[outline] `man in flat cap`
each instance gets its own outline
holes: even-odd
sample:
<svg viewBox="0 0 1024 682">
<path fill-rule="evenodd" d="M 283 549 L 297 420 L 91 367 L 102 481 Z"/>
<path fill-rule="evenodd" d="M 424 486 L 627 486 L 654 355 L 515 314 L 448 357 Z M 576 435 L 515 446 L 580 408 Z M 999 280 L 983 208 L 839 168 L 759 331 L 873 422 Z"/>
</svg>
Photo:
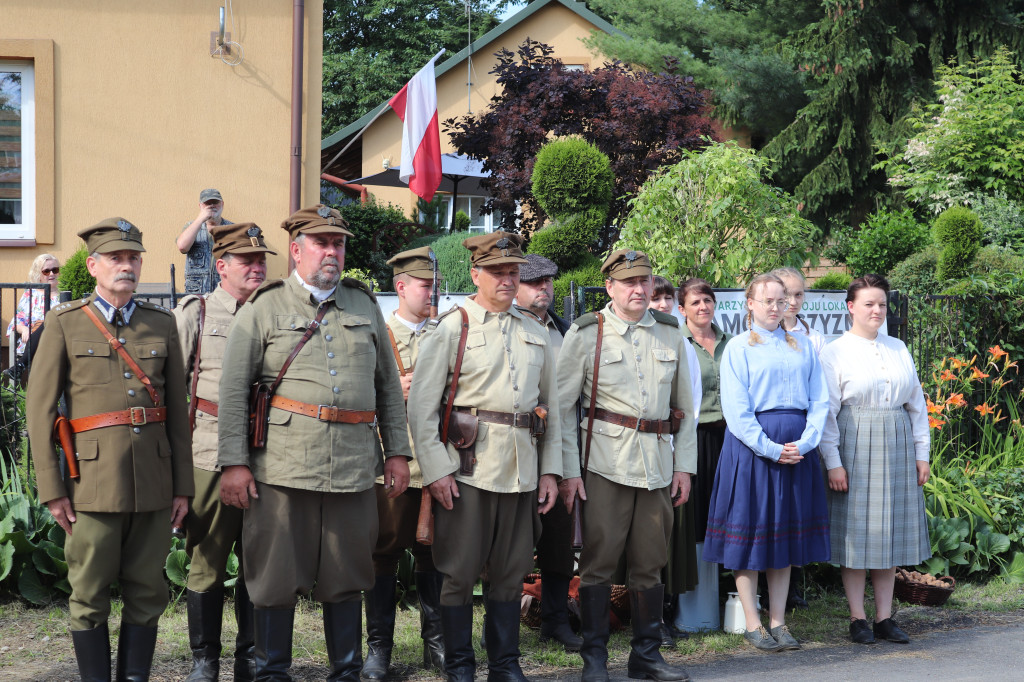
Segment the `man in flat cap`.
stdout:
<svg viewBox="0 0 1024 682">
<path fill-rule="evenodd" d="M 215 225 L 209 232 L 214 240 L 213 253 L 220 282 L 210 294 L 185 296 L 174 311 L 182 347 L 186 378 L 191 398 L 189 414 L 193 437 L 193 461 L 196 492 L 186 518 L 186 548 L 191 562 L 186 593 L 190 646 L 193 658 L 192 669 L 186 682 L 216 681 L 219 673 L 224 590 L 228 562 L 233 545 L 241 558 L 242 510 L 222 503 L 220 499 L 220 472 L 217 465 L 219 387 L 228 335 L 237 312 L 249 297 L 266 280 L 266 254 L 276 254 L 267 247 L 261 228 L 253 223 Z M 234 671 L 234 680 L 253 680 L 254 652 L 252 608 L 240 564 L 234 599 L 237 628 Z"/>
<path fill-rule="evenodd" d="M 210 229 L 219 225 L 228 225 L 232 223 L 222 218 L 224 204 L 221 193 L 217 189 L 210 188 L 200 191 L 198 216 L 186 225 L 176 240 L 176 245 L 180 252 L 186 255 L 185 278 L 185 294 L 204 294 L 209 293 L 218 285 L 219 275 L 216 265 L 216 258 L 213 253 L 214 239 Z"/>
<path fill-rule="evenodd" d="M 563 644 L 568 651 L 578 651 L 583 640 L 573 632 L 569 624 L 568 609 L 568 592 L 575 565 L 575 556 L 571 546 L 572 527 L 571 518 L 563 505 L 556 505 L 551 511 L 541 517 L 542 531 L 537 546 L 537 565 L 541 572 L 541 621 L 540 636 L 542 641 L 554 640 Z M 517 304 L 532 311 L 544 324 L 557 359 L 563 336 L 570 325 L 555 313 L 553 282 L 558 273 L 558 265 L 544 257 L 533 253 L 525 255 L 527 263 L 520 266 L 520 283 L 517 295 Z"/>
<path fill-rule="evenodd" d="M 143 247 L 141 231 L 123 218 L 110 218 L 77 233 L 88 246 L 87 269 L 96 279 L 96 291 L 89 297 L 55 307 L 47 316 L 38 351 L 49 360 L 32 370 L 27 393 L 27 416 L 39 496 L 66 534 L 65 553 L 72 592 L 69 605 L 72 637 L 82 680 L 110 680 L 108 625 L 111 583 L 120 582 L 123 603 L 117 659 L 117 679 L 148 680 L 157 634 L 157 622 L 169 600 L 163 573 L 172 527 L 182 523 L 193 491 L 191 448 L 181 350 L 173 316 L 165 308 L 131 298 L 140 280 Z M 63 466 L 51 439 L 61 397 L 66 403 L 67 435 L 79 476 Z"/>
<path fill-rule="evenodd" d="M 472 680 L 476 669 L 472 643 L 473 585 L 486 564 L 490 581 L 485 627 L 489 675 L 500 680 L 525 680 L 519 664 L 519 618 L 523 576 L 532 569 L 533 550 L 539 533 L 538 512 L 547 513 L 553 505 L 557 479 L 561 474 L 560 437 L 558 419 L 542 420 L 546 408 L 558 415 L 554 353 L 547 333 L 533 314 L 512 306 L 519 283 L 519 266 L 525 262 L 517 235 L 499 232 L 467 238 L 463 243 L 471 252 L 471 276 L 478 292 L 437 320 L 423 339 L 409 400 L 409 421 L 418 462 L 435 502 L 434 563 L 444 576 L 441 605 L 445 645 L 445 667 L 448 680 Z M 446 439 L 439 438 L 439 421 Z"/>
<path fill-rule="evenodd" d="M 607 651 L 611 580 L 624 550 L 627 561 L 633 635 L 627 674 L 637 679 L 688 680 L 685 670 L 668 665 L 659 653 L 664 588 L 660 574 L 668 559 L 668 545 L 673 523 L 673 509 L 687 500 L 696 463 L 696 430 L 684 339 L 673 316 L 650 309 L 652 263 L 643 252 L 621 248 L 611 253 L 601 267 L 610 301 L 602 311 L 581 316 L 567 331 L 559 357 L 558 374 L 564 477 L 560 490 L 569 510 L 583 499 L 583 549 L 580 558 L 583 680 L 607 680 Z M 586 467 L 582 467 L 576 429 L 581 428 Z M 581 425 L 574 406 L 579 398 L 584 418 Z"/>
<path fill-rule="evenodd" d="M 351 235 L 338 211 L 322 205 L 298 211 L 281 224 L 291 237 L 289 249 L 296 268 L 289 278 L 264 283 L 238 312 L 228 338 L 220 384 L 218 465 L 221 469 L 221 500 L 246 511 L 243 522 L 244 576 L 254 608 L 256 679 L 287 679 L 291 661 L 294 610 L 298 596 L 308 594 L 322 603 L 331 680 L 358 680 L 361 664 L 361 592 L 374 586 L 372 555 L 378 527 L 374 482 L 379 475 L 392 496 L 402 495 L 408 485 L 410 456 L 401 386 L 384 321 L 371 291 L 356 279 L 341 278 L 347 237 Z M 271 393 L 267 418 L 253 425 L 265 434 L 265 444 L 249 445 L 249 392 L 255 382 Z"/>
<path fill-rule="evenodd" d="M 415 459 L 410 464 L 410 485 L 404 494 L 390 498 L 381 478 L 377 480 L 376 491 L 379 531 L 373 558 L 375 577 L 374 589 L 365 593 L 368 654 L 361 674 L 363 679 L 380 680 L 386 678 L 393 648 L 396 611 L 396 575 L 399 559 L 410 549 L 415 559 L 415 585 L 420 604 L 421 636 L 423 640 L 423 663 L 425 668 L 444 670 L 444 650 L 439 607 L 442 576 L 435 568 L 430 547 L 416 542 L 416 528 L 422 494 L 422 476 Z M 393 267 L 393 282 L 398 300 L 398 308 L 387 320 L 389 338 L 406 400 L 414 375 L 419 345 L 427 326 L 436 257 L 429 246 L 398 253 L 387 263 Z"/>
</svg>

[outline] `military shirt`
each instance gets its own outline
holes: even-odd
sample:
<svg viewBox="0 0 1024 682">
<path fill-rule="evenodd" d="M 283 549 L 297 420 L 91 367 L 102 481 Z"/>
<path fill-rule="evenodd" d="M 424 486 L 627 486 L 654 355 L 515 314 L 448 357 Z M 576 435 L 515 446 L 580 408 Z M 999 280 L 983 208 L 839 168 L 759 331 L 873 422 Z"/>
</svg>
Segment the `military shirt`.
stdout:
<svg viewBox="0 0 1024 682">
<path fill-rule="evenodd" d="M 427 329 L 427 325 L 418 331 L 414 331 L 393 312 L 386 323 L 394 335 L 396 345 L 398 349 L 402 364 L 407 372 L 413 371 L 417 360 L 420 339 Z M 410 474 L 410 480 L 409 487 L 416 488 L 422 488 L 422 474 L 414 454 L 414 459 L 409 462 Z M 408 431 L 411 452 L 415 452 L 412 441 L 412 433 Z M 383 484 L 384 480 L 381 476 L 377 482 Z"/>
<path fill-rule="evenodd" d="M 670 485 L 674 471 L 696 473 L 696 425 L 693 415 L 692 391 L 683 338 L 677 326 L 657 321 L 651 311 L 647 311 L 638 323 L 630 324 L 613 314 L 610 302 L 602 312 L 605 318 L 597 392 L 596 406 L 618 414 L 653 420 L 670 419 L 670 408 L 683 409 L 685 416 L 681 428 L 672 438 L 643 432 L 595 419 L 588 470 L 619 484 L 655 490 Z M 559 403 L 561 407 L 563 467 L 566 477 L 579 477 L 581 467 L 581 452 L 575 435 L 579 419 L 574 405 L 578 398 L 583 409 L 583 443 L 586 438 L 586 414 L 592 389 L 597 323 L 580 326 L 577 320 L 566 333 L 558 361 Z"/>
<path fill-rule="evenodd" d="M 470 324 L 454 406 L 505 412 L 530 412 L 539 404 L 546 404 L 550 410 L 546 433 L 534 440 L 528 429 L 480 421 L 476 443 L 476 464 L 473 474 L 468 476 L 459 473 L 459 455 L 454 447 L 440 442 L 438 425 L 442 416 L 442 402 L 447 400 L 460 337 L 461 315 L 454 309 L 430 325 L 434 327 L 421 341 L 418 360 L 409 397 L 409 420 L 418 459 L 426 485 L 453 473 L 457 481 L 485 490 L 501 493 L 529 492 L 537 488 L 539 475 L 562 475 L 555 359 L 547 331 L 534 316 L 525 314 L 514 307 L 503 313 L 489 312 L 469 297 L 464 303 Z"/>
<path fill-rule="evenodd" d="M 48 313 L 27 391 L 27 417 L 40 502 L 69 497 L 75 510 L 90 512 L 147 512 L 170 508 L 173 496 L 192 496 L 194 491 L 191 449 L 181 348 L 173 317 L 166 308 L 139 300 L 127 324 L 105 324 L 150 380 L 167 412 L 167 421 L 137 425 L 114 425 L 76 433 L 74 439 L 81 478 L 63 480 L 58 457 L 51 437 L 60 396 L 64 394 L 70 419 L 135 408 L 154 408 L 154 404 L 141 380 L 110 344 L 81 308 L 94 305 L 96 295 L 57 306 Z"/>
<path fill-rule="evenodd" d="M 218 403 L 219 385 L 228 335 L 238 309 L 242 306 L 237 299 L 219 286 L 206 296 L 206 308 L 201 347 L 201 357 L 196 358 L 196 350 L 199 333 L 199 318 L 200 312 L 199 297 L 190 295 L 182 299 L 174 312 L 182 348 L 187 388 L 191 390 L 192 373 L 198 370 L 197 396 L 213 403 Z M 218 421 L 216 416 L 197 410 L 193 435 L 193 466 L 207 471 L 217 471 Z"/>
<path fill-rule="evenodd" d="M 398 373 L 382 315 L 372 294 L 355 280 L 345 278 L 323 303 L 329 311 L 288 369 L 275 395 L 311 404 L 377 412 L 378 423 L 332 423 L 270 407 L 267 447 L 251 450 L 248 445 L 248 394 L 254 381 L 270 385 L 316 315 L 320 304 L 294 277 L 264 283 L 237 312 L 227 343 L 220 386 L 218 466 L 248 465 L 257 481 L 274 485 L 327 492 L 356 492 L 369 489 L 383 472 L 379 440 L 383 440 L 383 455 L 411 457 L 406 429 L 405 409 Z"/>
</svg>

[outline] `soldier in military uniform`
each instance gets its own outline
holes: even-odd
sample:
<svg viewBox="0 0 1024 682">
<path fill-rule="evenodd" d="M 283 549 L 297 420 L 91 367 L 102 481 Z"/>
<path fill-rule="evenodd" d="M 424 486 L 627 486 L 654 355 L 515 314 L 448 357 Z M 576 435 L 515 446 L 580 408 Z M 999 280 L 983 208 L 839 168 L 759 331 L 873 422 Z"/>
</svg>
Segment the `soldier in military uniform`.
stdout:
<svg viewBox="0 0 1024 682">
<path fill-rule="evenodd" d="M 542 531 L 537 546 L 537 565 L 541 572 L 541 618 L 540 641 L 556 640 L 569 651 L 579 651 L 583 640 L 573 632 L 569 624 L 568 603 L 568 590 L 574 570 L 575 558 L 571 545 L 572 527 L 571 518 L 563 505 L 558 505 L 541 517 Z M 568 323 L 555 313 L 553 283 L 559 269 L 554 262 L 537 254 L 526 254 L 528 263 L 520 267 L 520 282 L 516 303 L 534 313 L 544 325 L 557 358 Z"/>
<path fill-rule="evenodd" d="M 408 484 L 410 455 L 401 385 L 382 316 L 371 291 L 354 278 L 341 279 L 348 229 L 339 212 L 323 205 L 296 212 L 281 224 L 292 240 L 289 246 L 296 270 L 288 278 L 263 284 L 237 313 L 226 348 L 220 385 L 218 464 L 221 468 L 221 500 L 246 510 L 243 523 L 244 575 L 254 607 L 256 679 L 286 679 L 290 668 L 294 611 L 298 595 L 309 593 L 322 604 L 331 680 L 357 680 L 361 666 L 361 592 L 374 586 L 372 555 L 378 528 L 374 482 L 381 474 L 391 495 L 402 495 Z M 280 375 L 280 381 L 271 400 L 265 447 L 249 448 L 249 387 L 255 382 L 271 386 Z M 303 338 L 308 339 L 282 376 L 280 372 Z M 385 459 L 379 453 L 378 428 Z"/>
<path fill-rule="evenodd" d="M 209 232 L 214 241 L 213 254 L 220 282 L 211 294 L 199 296 L 190 294 L 181 300 L 175 311 L 188 385 L 195 387 L 191 408 L 193 419 L 193 461 L 196 492 L 186 518 L 186 548 L 191 560 L 186 593 L 190 648 L 193 656 L 193 666 L 186 682 L 214 681 L 218 679 L 221 648 L 221 631 L 227 563 L 234 544 L 241 556 L 242 510 L 222 503 L 220 499 L 220 473 L 217 468 L 218 391 L 228 334 L 238 310 L 266 278 L 266 253 L 274 254 L 264 242 L 261 228 L 252 222 L 213 226 Z M 254 678 L 252 607 L 241 566 L 235 588 L 235 614 L 237 626 L 234 679 L 240 681 Z"/>
<path fill-rule="evenodd" d="M 471 277 L 478 290 L 464 305 L 442 316 L 422 341 L 409 401 L 409 423 L 423 478 L 435 500 L 434 563 L 444 576 L 441 603 L 447 679 L 472 680 L 476 668 L 472 642 L 473 586 L 486 564 L 490 581 L 485 628 L 490 680 L 525 680 L 519 664 L 519 618 L 523 576 L 532 569 L 533 550 L 539 533 L 538 511 L 545 514 L 553 505 L 557 479 L 561 474 L 559 420 L 549 419 L 544 433 L 534 409 L 541 405 L 549 406 L 552 416 L 558 415 L 554 354 L 547 333 L 533 314 L 512 306 L 519 282 L 519 264 L 524 263 L 519 236 L 500 232 L 468 238 L 462 243 L 471 251 Z M 463 356 L 452 408 L 448 444 L 440 441 L 438 425 L 446 411 L 442 402 L 449 400 L 457 356 Z M 463 354 L 459 350 L 463 324 L 467 327 Z M 460 450 L 451 444 L 452 439 L 466 446 Z"/>
<path fill-rule="evenodd" d="M 659 651 L 664 585 L 660 583 L 673 522 L 673 509 L 687 500 L 696 463 L 696 435 L 691 386 L 683 339 L 675 317 L 649 309 L 652 267 L 644 252 L 622 249 L 612 252 L 601 266 L 611 300 L 602 311 L 582 316 L 567 331 L 559 357 L 558 380 L 561 410 L 564 477 L 560 489 L 570 511 L 578 495 L 583 501 L 583 548 L 580 561 L 584 680 L 607 680 L 607 651 L 611 579 L 624 549 L 626 553 L 633 636 L 627 674 L 634 679 L 688 680 L 685 670 L 666 664 Z M 584 416 L 583 442 L 592 441 L 584 487 L 576 430 L 580 425 L 574 403 L 580 398 Z M 590 396 L 596 391 L 593 425 L 589 427 Z M 594 383 L 595 352 L 600 348 L 597 387 Z"/>
<path fill-rule="evenodd" d="M 132 299 L 141 271 L 142 233 L 125 219 L 110 218 L 77 233 L 88 247 L 87 269 L 96 279 L 96 291 L 87 298 L 58 306 L 49 312 L 39 346 L 40 357 L 48 358 L 32 371 L 27 393 L 28 428 L 36 471 L 38 495 L 67 534 L 65 552 L 72 591 L 69 605 L 72 637 L 82 680 L 110 680 L 110 653 L 107 622 L 110 610 L 109 585 L 119 581 L 124 602 L 117 657 L 117 679 L 148 680 L 157 634 L 157 622 L 169 600 L 163 573 L 171 527 L 183 521 L 193 489 L 190 440 L 180 344 L 171 312 L 159 306 Z M 61 396 L 65 397 L 80 478 L 65 477 L 51 438 Z"/>
<path fill-rule="evenodd" d="M 378 680 L 386 678 L 394 643 L 396 573 L 399 561 L 408 548 L 415 558 L 415 585 L 420 604 L 421 634 L 423 641 L 423 666 L 444 670 L 444 648 L 441 627 L 439 604 L 442 575 L 435 569 L 430 547 L 416 542 L 416 527 L 422 495 L 422 477 L 415 459 L 410 464 L 410 486 L 402 495 L 390 498 L 381 478 L 376 485 L 379 532 L 373 559 L 376 578 L 373 590 L 365 593 L 368 654 L 361 674 L 363 679 Z M 428 246 L 396 254 L 388 263 L 393 269 L 393 282 L 399 303 L 398 308 L 387 320 L 390 341 L 399 369 L 403 393 L 406 400 L 415 371 L 419 344 L 428 322 L 434 271 L 432 250 Z"/>
</svg>

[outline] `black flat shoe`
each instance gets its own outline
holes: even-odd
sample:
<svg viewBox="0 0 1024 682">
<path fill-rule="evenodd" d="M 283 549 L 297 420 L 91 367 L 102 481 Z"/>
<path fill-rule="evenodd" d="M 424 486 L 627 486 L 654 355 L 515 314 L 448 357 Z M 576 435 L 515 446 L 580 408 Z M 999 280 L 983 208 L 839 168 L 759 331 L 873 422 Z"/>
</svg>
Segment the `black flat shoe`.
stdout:
<svg viewBox="0 0 1024 682">
<path fill-rule="evenodd" d="M 890 617 L 880 622 L 874 622 L 873 631 L 876 638 L 886 640 L 897 643 L 909 643 L 910 638 Z"/>
<path fill-rule="evenodd" d="M 873 644 L 876 642 L 874 634 L 866 619 L 858 619 L 851 622 L 849 626 L 850 636 L 854 643 L 863 644 Z"/>
</svg>

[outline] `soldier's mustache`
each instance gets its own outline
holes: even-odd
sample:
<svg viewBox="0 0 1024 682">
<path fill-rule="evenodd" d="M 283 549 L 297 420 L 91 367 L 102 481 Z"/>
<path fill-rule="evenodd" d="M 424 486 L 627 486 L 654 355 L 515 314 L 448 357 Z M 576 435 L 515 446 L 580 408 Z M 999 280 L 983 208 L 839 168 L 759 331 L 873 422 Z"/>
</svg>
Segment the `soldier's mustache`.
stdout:
<svg viewBox="0 0 1024 682">
<path fill-rule="evenodd" d="M 340 267 L 339 261 L 335 258 L 331 257 L 325 257 L 321 262 L 321 267 L 330 265 L 336 267 Z"/>
<path fill-rule="evenodd" d="M 122 281 L 126 280 L 131 282 L 135 282 L 137 277 L 132 273 L 121 273 L 116 275 L 114 281 Z"/>
</svg>

